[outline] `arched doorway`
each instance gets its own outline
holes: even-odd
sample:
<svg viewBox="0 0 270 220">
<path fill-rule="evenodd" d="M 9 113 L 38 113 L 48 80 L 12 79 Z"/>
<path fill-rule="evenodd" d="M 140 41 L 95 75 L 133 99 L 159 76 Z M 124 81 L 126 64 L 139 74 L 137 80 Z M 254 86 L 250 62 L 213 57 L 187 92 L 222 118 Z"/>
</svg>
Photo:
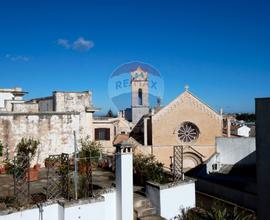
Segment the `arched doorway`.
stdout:
<svg viewBox="0 0 270 220">
<path fill-rule="evenodd" d="M 202 162 L 202 160 L 200 156 L 192 152 L 184 152 L 183 157 L 183 167 L 184 171 L 187 171 L 201 164 Z"/>
</svg>

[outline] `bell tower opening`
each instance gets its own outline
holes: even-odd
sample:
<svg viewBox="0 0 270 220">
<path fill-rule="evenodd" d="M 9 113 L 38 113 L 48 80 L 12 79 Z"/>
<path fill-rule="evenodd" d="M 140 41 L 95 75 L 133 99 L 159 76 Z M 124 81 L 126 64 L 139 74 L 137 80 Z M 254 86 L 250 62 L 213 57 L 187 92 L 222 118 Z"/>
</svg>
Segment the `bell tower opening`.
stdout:
<svg viewBox="0 0 270 220">
<path fill-rule="evenodd" d="M 143 93 L 141 88 L 139 89 L 138 90 L 138 105 L 143 105 Z"/>
</svg>

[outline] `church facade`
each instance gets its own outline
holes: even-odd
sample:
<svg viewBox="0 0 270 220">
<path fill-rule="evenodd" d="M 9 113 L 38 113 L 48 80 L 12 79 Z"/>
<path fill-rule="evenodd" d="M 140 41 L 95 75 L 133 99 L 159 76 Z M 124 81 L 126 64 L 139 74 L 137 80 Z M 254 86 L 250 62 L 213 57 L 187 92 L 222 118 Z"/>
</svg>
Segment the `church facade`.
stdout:
<svg viewBox="0 0 270 220">
<path fill-rule="evenodd" d="M 222 136 L 223 120 L 221 115 L 195 96 L 185 87 L 185 91 L 167 105 L 157 111 L 148 109 L 147 113 L 143 114 L 134 127 L 130 135 L 134 139 L 138 142 L 140 150 L 143 152 L 150 152 L 155 155 L 157 159 L 165 164 L 168 168 L 172 165 L 173 148 L 180 145 L 184 147 L 183 163 L 186 170 L 194 167 L 207 160 L 214 154 L 216 149 L 215 144 L 216 137 Z M 132 99 L 139 95 L 132 90 Z M 135 91 L 140 90 L 141 89 L 137 87 Z M 147 99 L 148 95 L 145 95 L 144 99 Z"/>
</svg>

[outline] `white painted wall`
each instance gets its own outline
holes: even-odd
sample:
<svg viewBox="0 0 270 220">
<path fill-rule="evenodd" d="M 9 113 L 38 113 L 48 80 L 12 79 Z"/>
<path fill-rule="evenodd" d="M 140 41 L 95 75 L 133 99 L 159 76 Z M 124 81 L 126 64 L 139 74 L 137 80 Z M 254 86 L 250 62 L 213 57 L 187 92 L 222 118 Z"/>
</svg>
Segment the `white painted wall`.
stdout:
<svg viewBox="0 0 270 220">
<path fill-rule="evenodd" d="M 173 186 L 160 186 L 159 190 L 156 186 L 151 185 L 147 185 L 146 188 L 146 192 L 149 197 L 149 198 L 152 203 L 156 208 L 158 212 L 158 214 L 167 219 L 172 219 L 176 216 L 180 214 L 182 209 L 187 209 L 195 207 L 196 203 L 195 192 L 195 182 L 191 180 L 189 181 L 185 181 L 177 183 L 177 185 Z"/>
<path fill-rule="evenodd" d="M 0 91 L 0 108 L 4 108 L 5 106 L 5 100 L 12 100 L 14 96 L 12 93 L 3 92 L 2 94 Z"/>
<path fill-rule="evenodd" d="M 29 209 L 18 212 L 13 213 L 8 215 L 0 215 L 0 220 L 32 220 L 37 219 L 37 220 L 41 219 L 42 214 L 43 216 L 43 220 L 63 220 L 59 218 L 59 212 L 61 212 L 62 211 L 58 204 L 51 204 L 53 205 L 44 206 L 43 208 L 43 212 L 39 212 L 41 211 L 37 208 Z"/>
<path fill-rule="evenodd" d="M 117 220 L 116 215 L 116 210 L 117 212 L 116 205 L 116 191 L 114 191 L 109 193 L 103 194 L 103 195 L 105 199 L 104 210 L 102 211 L 106 210 L 105 212 L 105 216 L 104 220 Z"/>
<path fill-rule="evenodd" d="M 106 210 L 104 208 L 105 201 L 98 201 L 98 202 L 82 204 L 77 203 L 72 206 L 68 207 L 65 207 L 64 212 L 64 220 L 73 220 L 77 219 L 82 220 L 99 220 L 103 219 L 105 220 L 105 214 Z"/>
<path fill-rule="evenodd" d="M 217 152 L 219 155 L 218 159 L 221 165 L 222 164 L 229 164 L 233 165 L 239 162 L 239 163 L 244 164 L 254 164 L 256 161 L 255 154 L 256 148 L 255 142 L 255 138 L 216 138 Z M 252 152 L 254 155 L 252 156 L 251 157 Z"/>
<path fill-rule="evenodd" d="M 213 155 L 206 163 L 206 168 L 207 174 L 214 172 L 218 172 L 220 168 L 219 158 L 220 154 L 217 153 Z M 215 165 L 215 163 L 217 167 L 216 171 L 214 168 L 213 170 L 213 165 Z"/>
<path fill-rule="evenodd" d="M 38 208 L 34 208 L 21 211 L 6 215 L 0 214 L 0 220 L 37 220 L 41 219 L 41 215 L 43 215 L 43 220 L 73 220 L 77 219 L 82 220 L 116 220 L 116 193 L 113 189 L 113 191 L 103 194 L 101 198 L 97 201 L 79 201 L 73 204 L 67 203 L 64 206 L 64 207 L 57 203 L 51 204 L 52 205 L 47 205 L 43 207 L 43 213 Z"/>
</svg>

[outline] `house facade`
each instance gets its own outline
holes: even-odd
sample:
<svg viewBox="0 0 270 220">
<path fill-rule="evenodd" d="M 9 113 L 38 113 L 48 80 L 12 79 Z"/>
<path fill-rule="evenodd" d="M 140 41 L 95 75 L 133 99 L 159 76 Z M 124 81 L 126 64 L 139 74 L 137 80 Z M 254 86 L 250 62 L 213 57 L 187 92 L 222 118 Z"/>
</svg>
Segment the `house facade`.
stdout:
<svg viewBox="0 0 270 220">
<path fill-rule="evenodd" d="M 89 136 L 93 140 L 92 132 L 93 126 L 93 114 L 96 110 L 92 104 L 92 93 L 88 91 L 78 92 L 68 92 L 56 91 L 50 96 L 24 101 L 21 95 L 20 100 L 5 96 L 1 102 L 5 103 L 0 112 L 0 140 L 4 147 L 2 152 L 3 158 L 1 159 L 12 159 L 16 150 L 16 146 L 23 137 L 37 139 L 40 143 L 37 150 L 37 155 L 34 162 L 43 164 L 45 158 L 53 154 L 57 154 L 66 153 L 70 154 L 74 152 L 74 142 L 75 138 L 78 143 L 81 138 L 85 138 Z M 21 90 L 19 94 L 25 94 Z"/>
</svg>

